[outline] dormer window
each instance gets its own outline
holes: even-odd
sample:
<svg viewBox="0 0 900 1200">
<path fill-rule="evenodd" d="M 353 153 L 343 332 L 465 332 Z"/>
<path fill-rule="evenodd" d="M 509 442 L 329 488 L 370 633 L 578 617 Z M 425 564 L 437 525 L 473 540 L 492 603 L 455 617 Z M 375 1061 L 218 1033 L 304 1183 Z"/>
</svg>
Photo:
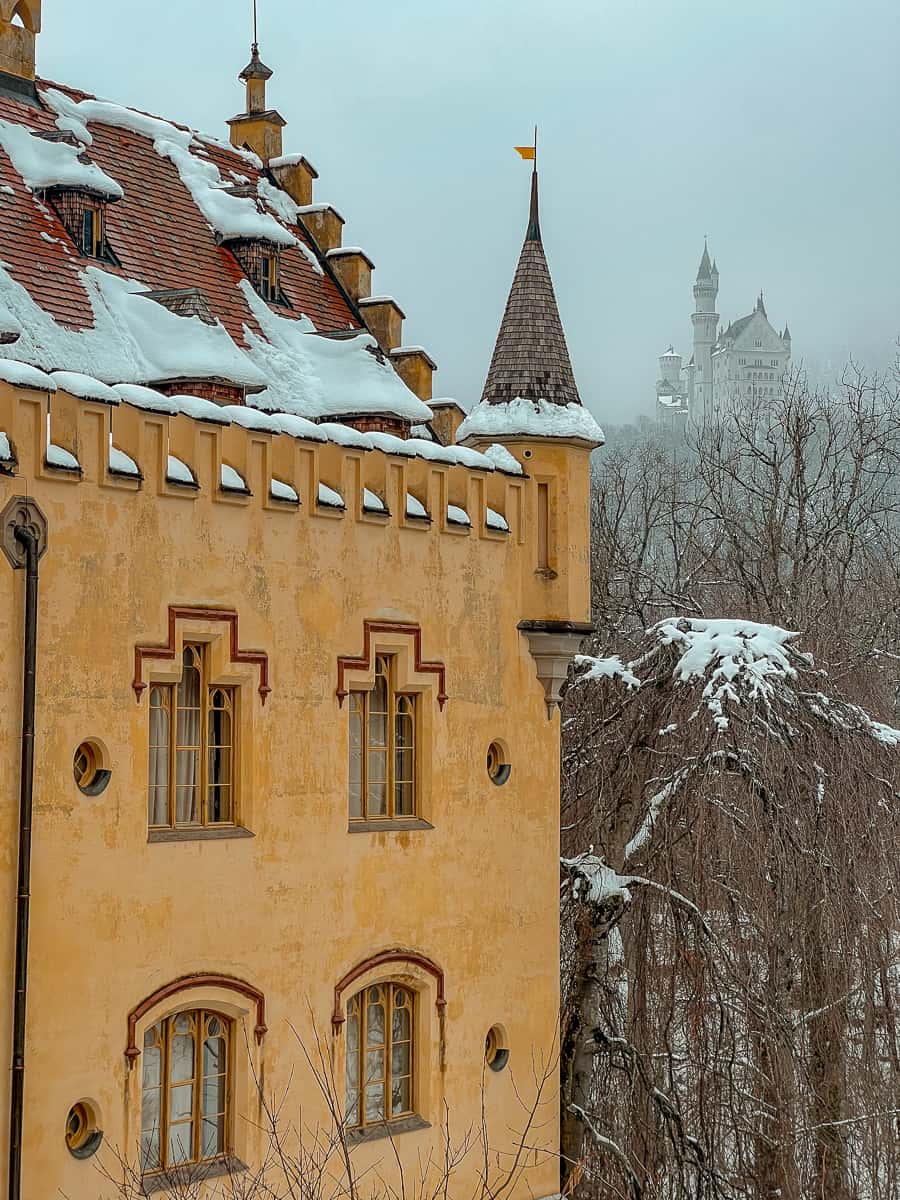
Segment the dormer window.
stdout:
<svg viewBox="0 0 900 1200">
<path fill-rule="evenodd" d="M 280 276 L 280 248 L 272 242 L 261 238 L 242 238 L 230 240 L 226 243 L 254 288 L 264 301 L 270 304 L 287 307 L 291 307 L 282 290 Z"/>
<path fill-rule="evenodd" d="M 84 256 L 96 259 L 108 260 L 109 256 L 105 233 L 105 215 L 102 208 L 92 208 L 85 211 L 83 215 L 82 243 L 81 250 Z"/>
<path fill-rule="evenodd" d="M 81 255 L 88 258 L 119 265 L 118 260 L 108 242 L 106 227 L 106 199 L 81 189 L 57 188 L 49 192 L 47 196 L 56 213 Z"/>
<path fill-rule="evenodd" d="M 279 260 L 276 253 L 262 256 L 260 267 L 260 279 L 259 290 L 261 297 L 269 303 L 277 304 L 282 303 L 279 278 Z"/>
</svg>

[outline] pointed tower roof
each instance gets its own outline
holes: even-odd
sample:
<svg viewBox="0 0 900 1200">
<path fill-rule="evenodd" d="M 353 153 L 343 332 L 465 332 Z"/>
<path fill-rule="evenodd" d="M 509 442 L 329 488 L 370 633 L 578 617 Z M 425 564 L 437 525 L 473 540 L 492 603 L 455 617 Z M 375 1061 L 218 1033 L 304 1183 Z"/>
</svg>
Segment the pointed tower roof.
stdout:
<svg viewBox="0 0 900 1200">
<path fill-rule="evenodd" d="M 791 336 L 787 322 L 786 322 L 782 336 L 783 341 L 791 341 Z"/>
<path fill-rule="evenodd" d="M 707 241 L 704 238 L 704 249 L 698 270 L 697 281 L 707 280 L 712 278 L 712 267 L 708 251 Z"/>
<path fill-rule="evenodd" d="M 764 317 L 767 317 L 763 296 L 763 292 L 760 291 L 756 307 L 757 311 L 761 312 Z"/>
<path fill-rule="evenodd" d="M 538 177 L 536 169 L 532 175 L 530 214 L 525 239 L 504 313 L 483 392 L 482 401 L 499 404 L 521 399 L 536 401 L 543 400 L 562 405 L 581 403 L 576 385 L 550 273 L 541 239 L 539 215 Z"/>
</svg>

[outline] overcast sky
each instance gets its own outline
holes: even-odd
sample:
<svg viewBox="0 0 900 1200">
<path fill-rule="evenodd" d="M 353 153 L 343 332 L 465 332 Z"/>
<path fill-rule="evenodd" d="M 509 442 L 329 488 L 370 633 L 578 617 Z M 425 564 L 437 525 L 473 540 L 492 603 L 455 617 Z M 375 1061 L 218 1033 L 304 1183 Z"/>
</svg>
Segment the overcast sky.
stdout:
<svg viewBox="0 0 900 1200">
<path fill-rule="evenodd" d="M 404 342 L 426 346 L 439 363 L 434 392 L 471 406 L 479 396 L 526 224 L 528 168 L 512 151 L 540 122 L 543 235 L 582 398 L 600 418 L 617 421 L 651 411 L 658 357 L 670 341 L 689 354 L 691 291 L 706 232 L 721 273 L 719 312 L 726 321 L 750 311 L 761 287 L 773 324 L 790 323 L 795 355 L 816 365 L 839 364 L 850 354 L 884 367 L 900 332 L 900 3 L 888 0 L 468 0 L 259 0 L 262 57 L 275 71 L 269 98 L 287 120 L 285 151 L 304 153 L 320 171 L 316 199 L 334 204 L 345 218 L 344 243 L 363 246 L 376 264 L 374 291 L 394 295 L 407 314 Z M 251 0 L 45 0 L 37 64 L 40 74 L 225 136 L 227 118 L 244 109 L 236 76 L 249 57 Z"/>
</svg>

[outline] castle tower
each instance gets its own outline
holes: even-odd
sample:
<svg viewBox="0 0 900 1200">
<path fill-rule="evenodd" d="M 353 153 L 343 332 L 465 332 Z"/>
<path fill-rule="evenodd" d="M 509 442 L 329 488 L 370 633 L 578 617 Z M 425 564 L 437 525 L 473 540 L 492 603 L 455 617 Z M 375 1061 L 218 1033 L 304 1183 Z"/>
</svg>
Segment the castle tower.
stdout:
<svg viewBox="0 0 900 1200">
<path fill-rule="evenodd" d="M 32 83 L 35 77 L 35 50 L 36 36 L 41 30 L 42 0 L 0 0 L 0 73 Z"/>
<path fill-rule="evenodd" d="M 719 318 L 715 308 L 719 286 L 719 277 L 717 266 L 710 262 L 706 241 L 693 291 L 695 310 L 691 317 L 694 328 L 694 385 L 691 403 L 694 418 L 702 418 L 703 414 L 711 410 L 713 402 L 712 351 L 716 341 Z"/>
<path fill-rule="evenodd" d="M 482 399 L 458 430 L 456 440 L 479 448 L 496 442 L 510 449 L 530 478 L 525 495 L 525 533 L 528 552 L 523 563 L 519 630 L 527 639 L 550 710 L 559 703 L 559 688 L 566 676 L 568 664 L 585 634 L 590 631 L 589 538 L 590 454 L 605 438 L 593 417 L 581 404 L 542 240 L 539 215 L 537 170 L 532 175 L 529 222 L 483 391 Z"/>
</svg>

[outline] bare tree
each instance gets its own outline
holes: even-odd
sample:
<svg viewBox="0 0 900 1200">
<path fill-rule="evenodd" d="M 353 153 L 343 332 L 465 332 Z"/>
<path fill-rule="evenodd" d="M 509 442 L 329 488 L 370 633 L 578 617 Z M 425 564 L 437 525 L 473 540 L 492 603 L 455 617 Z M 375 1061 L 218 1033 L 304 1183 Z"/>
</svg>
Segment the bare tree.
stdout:
<svg viewBox="0 0 900 1200">
<path fill-rule="evenodd" d="M 852 374 L 839 398 L 809 391 L 797 376 L 766 410 L 734 410 L 694 431 L 684 447 L 640 442 L 603 458 L 593 497 L 596 658 L 583 665 L 565 709 L 563 925 L 563 1155 L 566 1163 L 586 1160 L 579 1187 L 592 1195 L 781 1197 L 785 1200 L 886 1200 L 900 1185 L 893 1149 L 898 1129 L 896 998 L 900 957 L 893 879 L 897 859 L 898 735 L 867 714 L 893 706 L 900 641 L 898 510 L 900 401 L 883 382 Z"/>
</svg>

